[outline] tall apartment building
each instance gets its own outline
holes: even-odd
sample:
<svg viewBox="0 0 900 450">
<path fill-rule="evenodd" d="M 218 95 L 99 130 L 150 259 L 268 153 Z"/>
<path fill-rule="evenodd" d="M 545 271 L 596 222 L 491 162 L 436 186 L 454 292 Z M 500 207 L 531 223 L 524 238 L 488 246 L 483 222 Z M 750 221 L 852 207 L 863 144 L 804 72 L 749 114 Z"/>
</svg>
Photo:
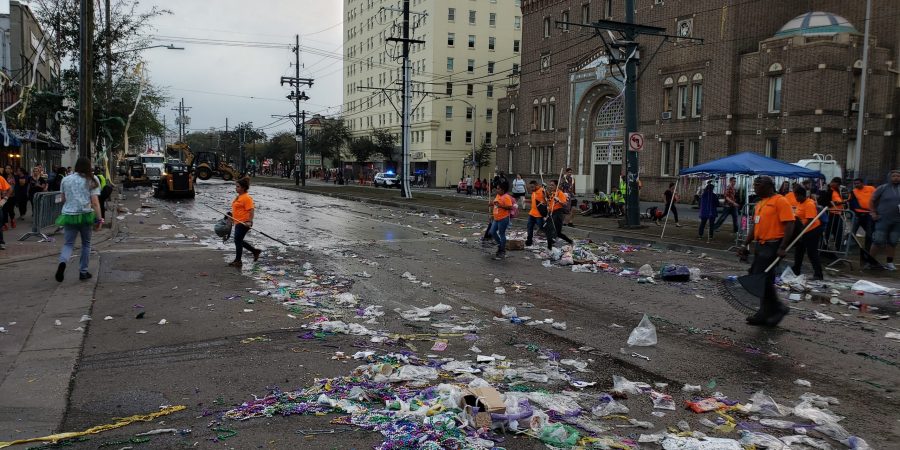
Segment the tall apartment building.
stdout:
<svg viewBox="0 0 900 450">
<path fill-rule="evenodd" d="M 900 1 L 873 0 L 862 148 L 859 167 L 855 167 L 856 131 L 860 109 L 865 1 L 824 0 L 813 2 L 766 0 L 720 2 L 709 0 L 674 1 L 636 0 L 635 22 L 667 29 L 670 34 L 703 39 L 702 43 L 673 37 L 662 45 L 659 37 L 641 37 L 638 89 L 638 127 L 647 140 L 640 156 L 641 197 L 659 201 L 662 192 L 684 168 L 746 150 L 792 162 L 818 154 L 830 155 L 849 171 L 874 182 L 883 182 L 889 169 L 897 167 L 900 102 Z M 540 173 L 558 173 L 563 167 L 573 167 L 580 192 L 611 191 L 622 172 L 624 132 L 623 76 L 610 60 L 599 38 L 589 29 L 576 26 L 554 27 L 554 21 L 590 23 L 599 19 L 625 20 L 624 0 L 524 0 L 522 74 L 499 101 L 497 166 L 535 178 Z"/>
<path fill-rule="evenodd" d="M 412 11 L 428 15 L 413 14 L 411 36 L 426 43 L 413 45 L 410 53 L 414 94 L 412 100 L 410 162 L 412 171 L 428 170 L 430 184 L 437 186 L 455 185 L 459 178 L 472 171 L 464 167 L 464 160 L 471 157 L 474 148 L 487 144 L 496 147 L 497 99 L 510 76 L 519 70 L 522 22 L 520 0 L 411 0 Z M 399 144 L 402 76 L 399 46 L 385 40 L 391 36 L 400 37 L 402 20 L 400 12 L 381 8 L 396 8 L 398 2 L 379 0 L 344 0 L 344 117 L 355 138 L 370 135 L 374 129 L 385 128 L 397 135 Z M 492 165 L 482 169 L 482 178 L 492 169 Z"/>
</svg>

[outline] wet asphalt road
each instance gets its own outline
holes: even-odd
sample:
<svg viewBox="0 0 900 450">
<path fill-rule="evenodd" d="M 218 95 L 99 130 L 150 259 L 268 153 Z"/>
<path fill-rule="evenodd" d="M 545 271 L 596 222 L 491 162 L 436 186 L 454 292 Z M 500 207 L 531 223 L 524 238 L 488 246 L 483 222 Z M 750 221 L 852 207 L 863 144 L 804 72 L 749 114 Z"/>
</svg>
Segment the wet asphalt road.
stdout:
<svg viewBox="0 0 900 450">
<path fill-rule="evenodd" d="M 483 229 L 480 223 L 256 186 L 250 188 L 258 209 L 255 222 L 258 229 L 292 244 L 286 248 L 251 231 L 248 240 L 267 249 L 263 263 L 280 265 L 286 258 L 313 263 L 317 270 L 333 272 L 355 280 L 352 291 L 387 312 L 377 327 L 401 333 L 429 332 L 427 325 L 406 323 L 393 310 L 444 303 L 453 306 L 461 321 L 477 325 L 481 338 L 477 343 L 485 351 L 529 358 L 528 343 L 591 360 L 586 380 L 596 381 L 598 393 L 610 389 L 612 373 L 632 380 L 669 383 L 674 394 L 683 383 L 713 387 L 734 399 L 745 400 L 759 388 L 789 404 L 806 391 L 841 399 L 841 405 L 834 410 L 847 418 L 841 424 L 877 448 L 900 446 L 897 391 L 899 383 L 898 344 L 882 337 L 900 326 L 898 317 L 873 321 L 867 316 L 841 316 L 849 310 L 831 305 L 802 302 L 777 329 L 761 329 L 744 325 L 744 317 L 721 298 L 719 282 L 639 284 L 634 279 L 607 273 L 573 273 L 567 268 L 544 268 L 531 252 L 512 252 L 504 262 L 493 259 L 475 245 Z M 270 385 L 295 388 L 310 380 L 314 373 L 329 376 L 343 375 L 351 367 L 328 360 L 327 354 L 345 347 L 354 340 L 335 339 L 298 362 L 284 356 L 294 350 L 296 322 L 286 324 L 281 304 L 257 304 L 255 308 L 272 317 L 269 323 L 261 317 L 249 324 L 225 315 L 213 331 L 202 320 L 186 326 L 195 328 L 153 342 L 116 339 L 113 330 L 91 329 L 85 351 L 87 366 L 77 375 L 67 430 L 97 424 L 99 383 L 138 372 L 142 387 L 117 388 L 121 394 L 109 396 L 109 403 L 130 401 L 138 405 L 180 402 L 173 391 L 208 406 L 231 405 L 264 393 Z M 203 205 L 225 210 L 233 197 L 233 184 L 214 182 L 202 183 L 195 201 L 153 201 L 160 209 L 171 211 L 183 225 L 176 232 L 195 234 L 205 243 L 216 246 L 210 227 L 221 216 Z M 291 430 L 312 421 L 317 427 L 328 427 L 322 419 L 291 417 L 240 423 L 240 440 L 217 443 L 235 448 L 289 448 Z M 624 253 L 611 248 L 627 261 L 624 266 L 636 268 L 645 262 L 657 269 L 662 262 L 685 263 L 716 277 L 739 273 L 741 267 L 733 262 L 645 249 Z M 660 344 L 635 350 L 650 360 L 632 356 L 632 349 L 625 349 L 628 334 L 645 312 L 655 318 Z M 168 356 L 166 362 L 175 364 L 165 368 L 158 362 L 135 368 L 121 362 L 134 354 L 134 360 L 143 362 L 144 354 L 188 354 L 205 348 L 206 358 L 217 359 L 223 365 L 177 364 L 185 362 Z M 529 327 L 491 320 L 504 305 L 518 305 L 520 315 L 566 321 L 565 331 L 550 326 Z M 215 280 L 218 289 L 208 300 L 243 287 L 254 287 L 251 277 L 259 275 L 245 263 L 244 276 L 229 273 Z M 308 448 L 363 448 L 379 440 L 367 433 L 348 441 L 320 439 Z M 204 249 L 205 263 L 194 270 L 218 272 L 232 254 Z M 249 349 L 220 336 L 232 338 L 267 331 L 272 344 Z M 695 422 L 698 416 L 680 410 L 658 420 L 649 415 L 650 408 L 631 412 L 640 419 L 652 418 L 661 427 L 683 418 Z M 191 385 L 181 378 L 184 369 L 209 378 L 202 393 L 187 394 Z M 466 356 L 469 343 L 452 340 L 445 357 Z M 201 428 L 210 420 L 204 416 L 174 419 L 180 425 Z M 535 440 L 513 439 L 505 444 L 508 448 L 537 448 Z M 835 316 L 832 322 L 810 320 L 813 309 Z M 128 248 L 141 240 L 136 230 L 120 242 Z M 406 271 L 430 285 L 412 284 L 400 276 Z M 117 270 L 143 271 L 145 279 L 153 275 L 138 263 Z M 98 291 L 119 289 L 114 278 L 105 289 L 102 275 Z M 215 357 L 207 354 L 221 344 L 230 349 Z M 268 436 L 278 435 L 280 444 L 264 445 Z M 794 385 L 796 379 L 810 380 L 812 388 Z M 493 293 L 496 286 L 504 286 L 505 296 Z M 121 371 L 110 374 L 108 361 Z M 354 277 L 365 270 L 372 278 Z"/>
</svg>

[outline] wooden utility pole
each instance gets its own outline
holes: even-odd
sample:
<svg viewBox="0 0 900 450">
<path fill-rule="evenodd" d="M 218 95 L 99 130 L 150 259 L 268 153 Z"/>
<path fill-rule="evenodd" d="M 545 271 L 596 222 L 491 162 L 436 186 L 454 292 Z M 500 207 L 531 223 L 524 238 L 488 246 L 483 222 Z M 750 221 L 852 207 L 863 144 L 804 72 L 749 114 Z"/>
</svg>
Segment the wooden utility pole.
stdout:
<svg viewBox="0 0 900 450">
<path fill-rule="evenodd" d="M 78 141 L 79 155 L 88 159 L 92 158 L 93 128 L 93 46 L 94 16 L 93 2 L 89 0 L 80 0 L 80 53 L 79 106 Z"/>
</svg>

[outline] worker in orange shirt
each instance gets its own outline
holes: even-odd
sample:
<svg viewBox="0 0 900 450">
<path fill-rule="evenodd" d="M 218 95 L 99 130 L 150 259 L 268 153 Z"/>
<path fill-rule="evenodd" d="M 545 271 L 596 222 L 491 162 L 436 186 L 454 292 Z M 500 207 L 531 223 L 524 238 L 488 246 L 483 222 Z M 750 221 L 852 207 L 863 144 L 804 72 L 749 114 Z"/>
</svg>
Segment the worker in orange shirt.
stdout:
<svg viewBox="0 0 900 450">
<path fill-rule="evenodd" d="M 510 212 L 513 208 L 515 202 L 512 196 L 507 193 L 509 189 L 509 182 L 502 178 L 495 189 L 495 197 L 491 204 L 492 208 L 492 223 L 489 230 L 489 233 L 498 245 L 498 251 L 493 259 L 501 259 L 506 257 L 506 232 L 510 222 Z"/>
<path fill-rule="evenodd" d="M 257 261 L 262 251 L 255 248 L 248 242 L 244 240 L 246 235 L 252 229 L 255 213 L 255 205 L 253 200 L 249 193 L 249 178 L 245 177 L 235 181 L 235 189 L 237 196 L 232 202 L 232 207 L 230 218 L 235 223 L 234 230 L 234 240 L 236 251 L 235 260 L 228 264 L 230 267 L 242 268 L 242 249 L 248 249 L 253 255 L 253 261 Z"/>
<path fill-rule="evenodd" d="M 543 187 L 538 185 L 536 181 L 532 180 L 529 184 L 531 199 L 531 205 L 527 225 L 527 235 L 525 243 L 526 246 L 533 246 L 533 234 L 535 226 L 539 229 L 543 228 L 544 220 L 545 216 L 549 214 Z"/>
<path fill-rule="evenodd" d="M 7 221 L 5 205 L 12 193 L 11 187 L 4 177 L 0 175 L 0 225 L 5 225 Z M 2 230 L 4 228 L 0 227 L 0 250 L 5 250 L 5 243 Z"/>
<path fill-rule="evenodd" d="M 828 185 L 828 190 L 820 196 L 820 204 L 829 208 L 829 222 L 827 230 L 824 235 L 824 239 L 827 247 L 829 241 L 833 241 L 833 249 L 840 252 L 843 242 L 844 222 L 843 218 L 844 206 L 845 201 L 841 193 L 842 181 L 841 177 L 834 177 Z"/>
<path fill-rule="evenodd" d="M 557 236 L 571 245 L 574 245 L 574 241 L 563 233 L 563 220 L 565 215 L 564 208 L 569 200 L 566 193 L 559 189 L 555 180 L 550 180 L 547 195 L 549 197 L 548 201 L 550 216 L 549 221 L 551 221 L 553 230 L 547 233 L 548 249 L 552 250 L 554 241 Z"/>
<path fill-rule="evenodd" d="M 770 177 L 764 176 L 755 179 L 753 185 L 755 192 L 759 197 L 750 226 L 745 246 L 738 250 L 738 255 L 743 258 L 749 253 L 749 246 L 754 243 L 754 259 L 749 272 L 753 274 L 766 273 L 764 294 L 762 298 L 759 311 L 747 319 L 748 324 L 758 326 L 777 326 L 790 309 L 779 301 L 774 285 L 775 269 L 766 272 L 766 268 L 777 259 L 785 256 L 789 238 L 793 235 L 795 218 L 791 206 L 784 197 L 776 193 L 774 181 Z"/>
<path fill-rule="evenodd" d="M 795 274 L 800 275 L 804 258 L 804 254 L 808 255 L 809 259 L 814 271 L 813 280 L 823 280 L 823 272 L 818 249 L 822 231 L 821 222 L 817 219 L 818 213 L 815 202 L 807 196 L 807 192 L 805 188 L 799 185 L 795 185 L 792 192 L 797 205 L 795 209 L 795 217 L 799 220 L 803 227 L 806 227 L 812 219 L 814 221 L 810 227 L 797 243 L 795 248 L 794 261 L 792 269 Z"/>
<path fill-rule="evenodd" d="M 871 200 L 872 196 L 876 190 L 874 186 L 866 185 L 861 177 L 853 180 L 853 188 L 850 194 L 849 204 L 855 214 L 851 234 L 856 234 L 861 227 L 865 231 L 864 246 L 864 251 L 871 252 L 872 238 L 874 231 L 874 222 L 871 216 Z M 864 255 L 860 251 L 861 264 L 868 261 L 862 261 Z"/>
</svg>

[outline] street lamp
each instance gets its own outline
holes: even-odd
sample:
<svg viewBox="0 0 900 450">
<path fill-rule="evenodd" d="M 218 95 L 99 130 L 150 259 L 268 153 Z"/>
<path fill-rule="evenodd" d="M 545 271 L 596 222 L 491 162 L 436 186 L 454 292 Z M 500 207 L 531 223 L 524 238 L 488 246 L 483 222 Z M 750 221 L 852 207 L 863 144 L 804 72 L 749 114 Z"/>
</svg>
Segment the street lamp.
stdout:
<svg viewBox="0 0 900 450">
<path fill-rule="evenodd" d="M 472 157 L 471 162 L 473 169 L 473 176 L 475 171 L 476 163 L 476 148 L 477 126 L 477 118 L 476 109 L 474 105 L 468 101 L 463 99 L 455 98 L 448 98 L 448 100 L 454 101 L 460 101 L 466 103 L 472 110 L 473 129 L 472 144 Z"/>
<path fill-rule="evenodd" d="M 149 49 L 156 48 L 164 48 L 168 50 L 184 50 L 184 47 L 177 47 L 172 44 L 166 45 L 157 45 L 141 47 L 130 49 L 126 49 L 114 52 L 111 54 L 119 54 Z"/>
</svg>

